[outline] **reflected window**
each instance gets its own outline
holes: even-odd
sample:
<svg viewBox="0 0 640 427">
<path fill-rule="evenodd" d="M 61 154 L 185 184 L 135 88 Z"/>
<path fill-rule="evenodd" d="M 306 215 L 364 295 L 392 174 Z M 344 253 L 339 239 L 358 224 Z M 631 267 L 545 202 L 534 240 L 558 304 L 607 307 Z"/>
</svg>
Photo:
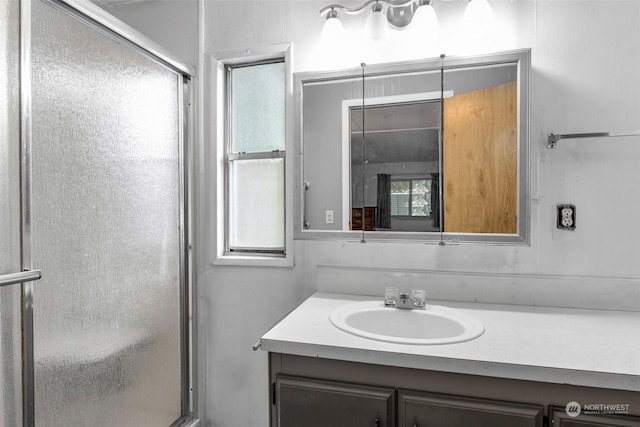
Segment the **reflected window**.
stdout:
<svg viewBox="0 0 640 427">
<path fill-rule="evenodd" d="M 397 179 L 392 178 L 391 183 L 391 216 L 416 217 L 430 217 L 432 213 L 431 202 L 431 179 L 423 178 Z"/>
</svg>

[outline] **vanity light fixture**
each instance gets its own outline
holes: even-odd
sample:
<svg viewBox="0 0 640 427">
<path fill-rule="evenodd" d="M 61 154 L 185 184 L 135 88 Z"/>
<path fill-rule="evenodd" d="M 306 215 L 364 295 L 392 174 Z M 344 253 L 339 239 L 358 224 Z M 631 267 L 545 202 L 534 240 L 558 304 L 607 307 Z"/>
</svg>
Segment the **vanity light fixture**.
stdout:
<svg viewBox="0 0 640 427">
<path fill-rule="evenodd" d="M 321 9 L 320 14 L 326 18 L 322 33 L 322 38 L 334 40 L 342 36 L 344 32 L 338 12 L 350 15 L 356 15 L 370 11 L 364 26 L 364 35 L 366 39 L 379 40 L 386 38 L 390 27 L 397 30 L 401 30 L 410 27 L 417 27 L 420 33 L 434 38 L 437 34 L 438 20 L 433 6 L 434 0 L 368 0 L 358 7 L 350 8 L 337 4 L 332 4 Z M 481 30 L 492 27 L 493 23 L 493 12 L 488 0 L 468 0 L 464 15 L 465 25 Z"/>
<path fill-rule="evenodd" d="M 339 31 L 338 24 L 340 20 L 338 12 L 350 15 L 355 15 L 370 11 L 364 26 L 364 34 L 366 39 L 379 40 L 386 38 L 389 31 L 389 27 L 400 30 L 408 27 L 414 21 L 419 25 L 437 24 L 437 19 L 432 4 L 434 0 L 368 0 L 357 8 L 349 8 L 338 4 L 334 4 L 324 7 L 319 13 L 326 18 L 321 37 L 334 38 L 333 33 Z"/>
</svg>

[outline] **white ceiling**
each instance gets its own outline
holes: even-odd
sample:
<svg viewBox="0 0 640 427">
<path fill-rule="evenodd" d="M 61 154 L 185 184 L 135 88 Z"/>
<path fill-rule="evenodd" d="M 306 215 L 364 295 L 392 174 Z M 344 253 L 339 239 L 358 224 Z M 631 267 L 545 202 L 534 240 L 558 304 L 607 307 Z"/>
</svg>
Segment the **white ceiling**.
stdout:
<svg viewBox="0 0 640 427">
<path fill-rule="evenodd" d="M 440 118 L 440 107 L 438 102 L 420 102 L 416 103 L 392 104 L 365 108 L 366 138 L 366 158 L 369 163 L 392 163 L 437 161 L 438 157 L 438 129 Z M 351 109 L 351 163 L 358 164 L 362 162 L 362 108 Z"/>
<path fill-rule="evenodd" d="M 438 129 L 411 129 L 409 130 L 401 130 L 366 133 L 366 146 L 365 155 L 368 163 L 396 163 L 437 161 L 439 153 L 438 148 Z M 353 164 L 362 164 L 362 134 L 351 134 L 351 160 Z"/>
</svg>

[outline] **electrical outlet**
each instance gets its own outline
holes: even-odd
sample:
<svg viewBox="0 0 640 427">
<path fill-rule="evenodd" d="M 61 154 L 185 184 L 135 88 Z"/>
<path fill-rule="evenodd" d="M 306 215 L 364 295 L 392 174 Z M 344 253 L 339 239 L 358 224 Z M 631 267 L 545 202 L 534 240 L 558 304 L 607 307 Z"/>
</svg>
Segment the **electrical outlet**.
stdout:
<svg viewBox="0 0 640 427">
<path fill-rule="evenodd" d="M 332 210 L 326 210 L 325 213 L 325 220 L 326 224 L 333 224 L 334 222 L 334 211 Z"/>
<path fill-rule="evenodd" d="M 576 226 L 576 206 L 569 204 L 561 204 L 557 206 L 557 228 L 563 230 L 575 230 Z"/>
</svg>

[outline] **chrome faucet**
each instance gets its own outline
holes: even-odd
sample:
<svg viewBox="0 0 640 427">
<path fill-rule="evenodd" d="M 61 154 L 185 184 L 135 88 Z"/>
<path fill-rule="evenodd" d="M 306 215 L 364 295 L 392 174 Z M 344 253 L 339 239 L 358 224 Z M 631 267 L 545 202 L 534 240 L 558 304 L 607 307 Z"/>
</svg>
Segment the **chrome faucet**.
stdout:
<svg viewBox="0 0 640 427">
<path fill-rule="evenodd" d="M 395 287 L 387 287 L 385 290 L 385 298 L 384 303 L 385 307 L 388 307 L 402 309 L 425 309 L 426 305 L 426 292 L 422 289 L 412 289 L 411 294 L 406 293 L 402 293 Z"/>
</svg>

